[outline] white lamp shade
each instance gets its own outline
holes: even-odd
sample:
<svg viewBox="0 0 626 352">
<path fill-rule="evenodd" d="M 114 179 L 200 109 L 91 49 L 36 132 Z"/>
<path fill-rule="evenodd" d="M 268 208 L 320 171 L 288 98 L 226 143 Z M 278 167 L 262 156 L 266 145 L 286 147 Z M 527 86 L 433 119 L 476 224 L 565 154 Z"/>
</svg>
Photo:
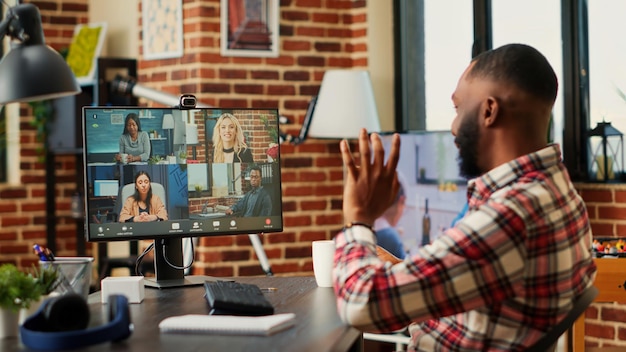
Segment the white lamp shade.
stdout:
<svg viewBox="0 0 626 352">
<path fill-rule="evenodd" d="M 361 128 L 366 128 L 368 132 L 381 132 L 380 124 L 369 73 L 363 70 L 329 70 L 324 75 L 311 121 L 308 136 L 318 138 L 343 139 L 344 138 L 353 139 L 358 137 Z"/>
<path fill-rule="evenodd" d="M 174 122 L 173 115 L 171 114 L 164 114 L 163 116 L 162 129 L 166 129 L 166 130 L 170 129 L 174 129 Z"/>
<path fill-rule="evenodd" d="M 185 139 L 187 145 L 195 145 L 199 143 L 198 136 L 198 126 L 195 124 L 186 124 L 186 135 Z"/>
</svg>

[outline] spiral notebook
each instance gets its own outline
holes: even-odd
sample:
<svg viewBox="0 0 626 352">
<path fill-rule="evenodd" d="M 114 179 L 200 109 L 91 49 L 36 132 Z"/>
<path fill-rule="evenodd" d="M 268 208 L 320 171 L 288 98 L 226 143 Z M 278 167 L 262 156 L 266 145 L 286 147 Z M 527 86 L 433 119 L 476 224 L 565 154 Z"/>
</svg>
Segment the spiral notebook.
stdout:
<svg viewBox="0 0 626 352">
<path fill-rule="evenodd" d="M 284 313 L 264 316 L 238 316 L 216 315 L 200 315 L 194 314 L 170 317 L 165 319 L 160 322 L 159 327 L 161 333 L 208 333 L 232 335 L 255 335 L 268 336 L 291 327 L 295 324 L 295 313 Z"/>
</svg>

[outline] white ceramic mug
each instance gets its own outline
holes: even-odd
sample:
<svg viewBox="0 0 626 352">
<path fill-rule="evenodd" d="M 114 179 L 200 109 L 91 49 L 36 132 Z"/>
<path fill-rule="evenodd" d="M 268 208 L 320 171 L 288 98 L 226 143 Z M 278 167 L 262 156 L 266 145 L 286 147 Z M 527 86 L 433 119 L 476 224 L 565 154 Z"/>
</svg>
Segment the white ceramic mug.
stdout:
<svg viewBox="0 0 626 352">
<path fill-rule="evenodd" d="M 333 287 L 332 276 L 333 262 L 335 250 L 335 244 L 333 240 L 321 240 L 312 242 L 312 254 L 314 274 L 318 287 Z"/>
<path fill-rule="evenodd" d="M 124 153 L 121 153 L 120 155 L 121 161 L 123 164 L 127 164 L 127 158 L 128 154 Z"/>
</svg>

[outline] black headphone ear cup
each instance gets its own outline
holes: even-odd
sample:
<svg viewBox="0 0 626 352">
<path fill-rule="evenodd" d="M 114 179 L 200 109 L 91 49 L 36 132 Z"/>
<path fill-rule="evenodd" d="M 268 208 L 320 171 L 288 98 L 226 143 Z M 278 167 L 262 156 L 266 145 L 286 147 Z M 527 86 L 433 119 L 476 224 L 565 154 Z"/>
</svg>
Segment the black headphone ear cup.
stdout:
<svg viewBox="0 0 626 352">
<path fill-rule="evenodd" d="M 66 294 L 61 296 L 53 298 L 47 302 L 43 312 L 46 320 L 46 331 L 68 331 L 85 329 L 88 325 L 90 316 L 89 312 L 89 308 L 85 299 L 81 296 L 77 294 Z"/>
</svg>

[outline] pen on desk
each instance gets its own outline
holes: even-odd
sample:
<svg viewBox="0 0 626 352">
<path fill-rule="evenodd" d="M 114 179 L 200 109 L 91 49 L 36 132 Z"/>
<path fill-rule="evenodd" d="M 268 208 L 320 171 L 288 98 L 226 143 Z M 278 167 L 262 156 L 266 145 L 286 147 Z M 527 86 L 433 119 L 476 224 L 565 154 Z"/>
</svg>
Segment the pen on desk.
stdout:
<svg viewBox="0 0 626 352">
<path fill-rule="evenodd" d="M 261 288 L 261 291 L 264 292 L 274 292 L 278 290 L 276 287 L 268 287 L 266 288 Z"/>
</svg>

